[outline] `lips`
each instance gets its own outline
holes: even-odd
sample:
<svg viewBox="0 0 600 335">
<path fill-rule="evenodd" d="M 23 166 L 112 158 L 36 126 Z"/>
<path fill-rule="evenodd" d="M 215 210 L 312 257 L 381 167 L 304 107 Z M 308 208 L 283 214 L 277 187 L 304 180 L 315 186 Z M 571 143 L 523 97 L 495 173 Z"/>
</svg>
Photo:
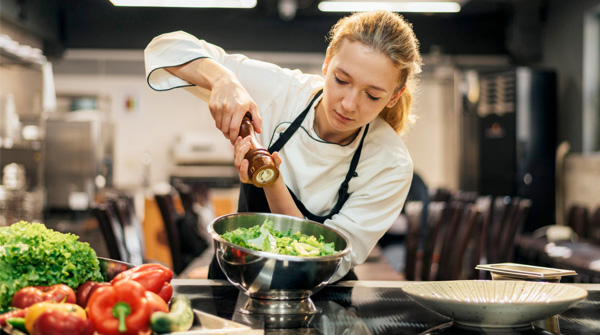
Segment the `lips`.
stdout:
<svg viewBox="0 0 600 335">
<path fill-rule="evenodd" d="M 340 120 L 342 122 L 348 122 L 353 121 L 353 119 L 345 117 L 341 114 L 336 111 L 334 111 L 335 114 L 339 121 Z"/>
</svg>

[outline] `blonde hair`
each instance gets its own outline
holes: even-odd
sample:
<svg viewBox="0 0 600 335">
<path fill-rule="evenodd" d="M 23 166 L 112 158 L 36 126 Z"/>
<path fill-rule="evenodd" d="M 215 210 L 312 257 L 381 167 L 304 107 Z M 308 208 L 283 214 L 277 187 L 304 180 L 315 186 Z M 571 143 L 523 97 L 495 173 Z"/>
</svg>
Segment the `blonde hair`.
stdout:
<svg viewBox="0 0 600 335">
<path fill-rule="evenodd" d="M 398 134 L 405 131 L 408 123 L 412 121 L 410 117 L 410 108 L 412 104 L 412 95 L 408 85 L 409 81 L 416 81 L 415 75 L 421 72 L 422 59 L 419 50 L 419 45 L 410 23 L 406 22 L 403 17 L 395 13 L 386 11 L 374 11 L 357 13 L 341 19 L 334 25 L 329 33 L 329 45 L 327 49 L 327 58 L 331 59 L 337 52 L 343 40 L 347 39 L 354 42 L 358 41 L 373 49 L 381 52 L 389 57 L 397 68 L 401 69 L 396 91 L 404 89 L 397 103 L 393 106 L 384 108 L 379 114 Z"/>
</svg>

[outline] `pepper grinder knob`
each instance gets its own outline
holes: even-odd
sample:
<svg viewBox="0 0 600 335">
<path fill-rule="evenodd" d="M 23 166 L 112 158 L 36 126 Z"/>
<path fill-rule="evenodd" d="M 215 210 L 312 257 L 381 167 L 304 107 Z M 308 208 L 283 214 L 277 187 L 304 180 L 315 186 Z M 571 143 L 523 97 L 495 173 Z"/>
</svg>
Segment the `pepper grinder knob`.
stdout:
<svg viewBox="0 0 600 335">
<path fill-rule="evenodd" d="M 255 134 L 250 113 L 246 113 L 242 121 L 239 135 L 243 138 L 250 136 L 251 138 L 251 147 L 244 157 L 249 161 L 248 173 L 253 185 L 260 188 L 273 184 L 279 176 L 279 171 L 270 153 L 258 141 Z"/>
</svg>

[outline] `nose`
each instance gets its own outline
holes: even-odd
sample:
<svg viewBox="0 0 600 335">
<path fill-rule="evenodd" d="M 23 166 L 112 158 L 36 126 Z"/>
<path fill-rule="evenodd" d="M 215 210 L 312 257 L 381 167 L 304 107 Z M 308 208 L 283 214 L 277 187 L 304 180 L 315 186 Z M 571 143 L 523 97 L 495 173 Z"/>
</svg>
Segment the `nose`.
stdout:
<svg viewBox="0 0 600 335">
<path fill-rule="evenodd" d="M 353 112 L 357 109 L 358 99 L 358 94 L 359 93 L 354 90 L 348 90 L 344 96 L 342 100 L 342 106 L 344 110 L 349 112 Z"/>
</svg>

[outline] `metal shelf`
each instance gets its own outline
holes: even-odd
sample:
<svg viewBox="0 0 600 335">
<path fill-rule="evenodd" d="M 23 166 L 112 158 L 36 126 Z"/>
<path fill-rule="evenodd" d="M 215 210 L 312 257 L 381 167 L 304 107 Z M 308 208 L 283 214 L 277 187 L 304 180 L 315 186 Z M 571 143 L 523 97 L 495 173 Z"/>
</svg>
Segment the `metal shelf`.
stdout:
<svg viewBox="0 0 600 335">
<path fill-rule="evenodd" d="M 11 65 L 17 65 L 41 71 L 43 64 L 45 60 L 42 62 L 29 59 L 23 57 L 7 50 L 0 48 L 0 66 Z"/>
</svg>

